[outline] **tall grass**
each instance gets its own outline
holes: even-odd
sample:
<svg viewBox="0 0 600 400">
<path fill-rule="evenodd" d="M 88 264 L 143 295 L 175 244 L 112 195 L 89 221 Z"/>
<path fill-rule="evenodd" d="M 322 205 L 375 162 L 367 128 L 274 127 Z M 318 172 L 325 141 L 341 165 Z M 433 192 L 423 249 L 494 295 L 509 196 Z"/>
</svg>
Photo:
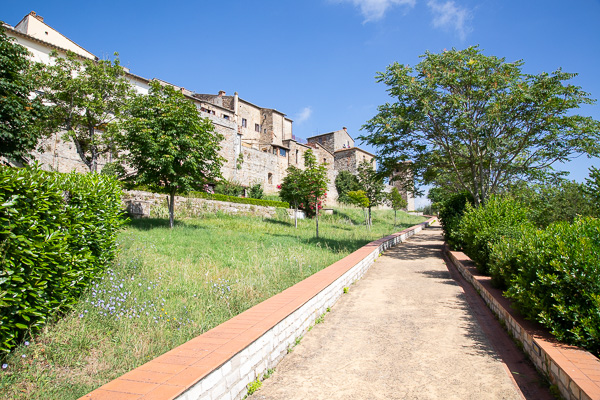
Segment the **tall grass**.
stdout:
<svg viewBox="0 0 600 400">
<path fill-rule="evenodd" d="M 369 242 L 422 221 L 421 217 L 402 215 L 397 227 L 393 227 L 393 211 L 375 211 L 371 231 L 366 231 L 362 211 L 355 209 L 337 209 L 334 215 L 322 217 L 320 223 L 321 238 L 314 239 L 314 221 L 301 219 L 296 230 L 288 218 L 263 219 L 256 217 L 239 217 L 221 214 L 208 214 L 197 218 L 180 220 L 171 231 L 166 220 L 152 219 L 132 221 L 120 236 L 121 252 L 117 262 L 102 276 L 98 277 L 91 290 L 85 294 L 74 311 L 44 328 L 42 332 L 22 345 L 5 360 L 0 376 L 0 398 L 14 399 L 62 399 L 77 398 L 126 372 L 202 333 L 322 269 Z"/>
</svg>

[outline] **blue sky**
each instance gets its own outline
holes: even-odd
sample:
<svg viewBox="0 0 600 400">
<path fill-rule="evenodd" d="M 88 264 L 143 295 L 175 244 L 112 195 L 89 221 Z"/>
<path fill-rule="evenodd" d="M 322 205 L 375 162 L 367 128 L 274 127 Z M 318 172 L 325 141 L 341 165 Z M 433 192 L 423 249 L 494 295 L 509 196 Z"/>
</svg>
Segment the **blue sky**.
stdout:
<svg viewBox="0 0 600 400">
<path fill-rule="evenodd" d="M 13 26 L 32 9 L 44 17 L 46 23 L 98 56 L 107 57 L 118 51 L 123 65 L 129 67 L 132 73 L 148 78 L 159 78 L 199 93 L 238 92 L 242 98 L 263 107 L 279 109 L 294 120 L 294 135 L 306 137 L 347 127 L 352 136 L 357 137 L 363 124 L 376 114 L 377 106 L 389 100 L 383 85 L 375 83 L 374 76 L 392 62 L 414 65 L 425 51 L 438 52 L 452 48 L 460 49 L 478 44 L 485 54 L 505 57 L 507 61 L 524 60 L 526 73 L 552 72 L 558 68 L 579 74 L 572 82 L 591 94 L 591 98 L 600 99 L 600 0 L 546 1 L 481 0 L 341 0 L 269 1 L 111 1 L 11 1 L 5 1 L 0 10 L 0 19 Z M 600 166 L 600 160 L 582 157 L 566 165 L 557 167 L 571 172 L 570 178 L 582 182 L 587 176 L 590 165 Z M 578 113 L 600 119 L 600 105 L 584 106 Z"/>
</svg>

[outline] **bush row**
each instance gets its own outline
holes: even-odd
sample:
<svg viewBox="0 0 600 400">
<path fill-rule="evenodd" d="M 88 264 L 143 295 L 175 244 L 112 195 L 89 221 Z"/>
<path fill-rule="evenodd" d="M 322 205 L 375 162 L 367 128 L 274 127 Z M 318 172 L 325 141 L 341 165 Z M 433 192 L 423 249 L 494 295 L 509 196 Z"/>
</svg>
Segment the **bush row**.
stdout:
<svg viewBox="0 0 600 400">
<path fill-rule="evenodd" d="M 44 171 L 37 166 L 21 169 L 0 167 L 0 258 L 1 262 L 0 279 L 0 352 L 8 352 L 21 340 L 28 330 L 36 331 L 57 313 L 66 311 L 77 302 L 79 296 L 95 276 L 101 274 L 115 256 L 117 231 L 124 221 L 121 214 L 121 186 L 111 177 L 95 174 L 62 174 Z"/>
<path fill-rule="evenodd" d="M 479 270 L 492 276 L 494 284 L 506 289 L 505 295 L 514 300 L 514 306 L 526 317 L 539 322 L 548 328 L 556 338 L 567 343 L 583 347 L 600 356 L 600 219 L 578 217 L 572 222 L 554 222 L 544 229 L 537 228 L 528 218 L 530 211 L 519 202 L 509 197 L 492 197 L 485 205 L 476 208 L 467 203 L 454 201 L 462 215 L 456 220 L 459 211 L 448 212 L 451 230 L 451 236 L 476 263 Z"/>
<path fill-rule="evenodd" d="M 269 200 L 265 200 L 250 198 L 237 197 L 233 196 L 229 196 L 221 194 L 212 194 L 204 192 L 194 192 L 196 191 L 188 193 L 190 197 L 201 198 L 205 199 L 237 203 L 244 204 L 248 204 L 260 206 L 268 206 L 284 208 L 289 208 L 289 203 L 285 202 Z"/>
</svg>

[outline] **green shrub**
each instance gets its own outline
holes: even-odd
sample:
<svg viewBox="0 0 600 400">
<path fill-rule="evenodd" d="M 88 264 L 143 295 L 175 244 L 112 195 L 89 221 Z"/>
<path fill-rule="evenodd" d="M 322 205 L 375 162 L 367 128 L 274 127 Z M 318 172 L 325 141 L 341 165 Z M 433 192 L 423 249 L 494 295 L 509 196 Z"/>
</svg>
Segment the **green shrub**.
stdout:
<svg viewBox="0 0 600 400">
<path fill-rule="evenodd" d="M 189 195 L 191 197 L 230 202 L 238 203 L 243 204 L 248 204 L 262 206 L 269 206 L 276 207 L 289 208 L 289 203 L 285 202 L 277 201 L 256 199 L 250 198 L 245 198 L 230 196 L 219 194 L 211 194 L 204 192 L 190 192 Z"/>
<path fill-rule="evenodd" d="M 20 169 L 0 167 L 0 317 L 0 352 L 8 352 L 21 340 L 28 330 L 35 332 L 57 313 L 68 309 L 76 303 L 79 296 L 95 276 L 101 274 L 115 256 L 117 231 L 123 222 L 121 215 L 120 186 L 114 178 L 98 174 L 62 174 L 43 171 L 37 166 Z"/>
<path fill-rule="evenodd" d="M 459 223 L 457 236 L 462 245 L 465 252 L 476 263 L 480 272 L 487 274 L 490 255 L 492 245 L 508 238 L 517 236 L 521 231 L 521 225 L 530 224 L 527 219 L 527 210 L 519 203 L 511 198 L 504 198 L 497 196 L 492 196 L 485 205 L 475 208 L 471 204 L 467 203 L 462 217 Z"/>
<path fill-rule="evenodd" d="M 557 339 L 567 343 L 583 347 L 600 356 L 600 219 L 588 218 L 577 218 L 572 224 L 561 222 L 551 224 L 546 230 L 524 229 L 519 237 L 494 245 L 492 254 L 491 271 L 499 276 L 508 285 L 507 296 L 515 301 L 514 306 L 528 318 L 538 321 L 548 328 Z"/>
<path fill-rule="evenodd" d="M 239 197 L 244 195 L 244 186 L 236 182 L 225 180 L 223 180 L 216 185 L 214 190 L 215 194 L 219 194 L 229 196 Z"/>
<path fill-rule="evenodd" d="M 248 197 L 256 199 L 263 199 L 264 193 L 264 191 L 261 183 L 253 183 L 248 190 Z"/>
<path fill-rule="evenodd" d="M 462 247 L 462 243 L 458 235 L 458 227 L 467 203 L 473 204 L 473 199 L 471 195 L 465 192 L 461 193 L 456 193 L 451 195 L 441 202 L 439 203 L 440 207 L 439 214 L 440 220 L 446 241 L 451 249 L 456 250 L 460 250 Z"/>
</svg>

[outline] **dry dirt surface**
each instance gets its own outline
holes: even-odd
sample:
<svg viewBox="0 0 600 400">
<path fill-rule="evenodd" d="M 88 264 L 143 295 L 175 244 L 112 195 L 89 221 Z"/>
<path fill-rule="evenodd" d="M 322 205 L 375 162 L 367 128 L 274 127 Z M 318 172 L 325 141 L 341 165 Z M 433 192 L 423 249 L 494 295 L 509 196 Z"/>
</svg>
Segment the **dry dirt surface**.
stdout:
<svg viewBox="0 0 600 400">
<path fill-rule="evenodd" d="M 315 326 L 277 367 L 275 372 L 250 399 L 462 399 L 524 399 L 508 369 L 480 327 L 476 318 L 465 298 L 463 289 L 452 277 L 441 255 L 442 235 L 438 225 L 421 232 L 404 243 L 390 249 L 378 259 L 364 277 L 349 288 L 349 292 L 338 301 L 322 323 Z"/>
</svg>

